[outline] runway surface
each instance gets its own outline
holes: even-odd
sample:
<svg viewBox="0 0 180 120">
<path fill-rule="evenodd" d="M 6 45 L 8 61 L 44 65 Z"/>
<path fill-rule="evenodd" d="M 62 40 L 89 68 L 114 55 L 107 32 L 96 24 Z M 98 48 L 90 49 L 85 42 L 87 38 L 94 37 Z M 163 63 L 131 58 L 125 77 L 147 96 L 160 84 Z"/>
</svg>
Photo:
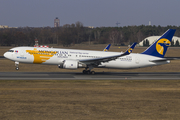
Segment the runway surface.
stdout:
<svg viewBox="0 0 180 120">
<path fill-rule="evenodd" d="M 151 73 L 137 73 L 135 72 L 127 73 L 105 72 L 98 72 L 94 75 L 90 75 L 76 72 L 0 72 L 0 80 L 180 80 L 180 72 L 175 72 Z"/>
</svg>

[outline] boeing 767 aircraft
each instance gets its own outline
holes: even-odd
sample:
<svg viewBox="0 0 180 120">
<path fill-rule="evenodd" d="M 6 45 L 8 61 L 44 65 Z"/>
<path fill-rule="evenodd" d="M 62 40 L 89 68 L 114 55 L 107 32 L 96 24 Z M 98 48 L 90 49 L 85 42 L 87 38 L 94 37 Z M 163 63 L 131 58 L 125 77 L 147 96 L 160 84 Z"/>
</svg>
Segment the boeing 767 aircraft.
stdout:
<svg viewBox="0 0 180 120">
<path fill-rule="evenodd" d="M 125 53 L 119 52 L 108 52 L 100 51 L 82 50 L 70 49 L 50 48 L 28 47 L 16 47 L 11 49 L 5 53 L 4 52 L 4 57 L 13 61 L 15 61 L 16 70 L 20 69 L 19 68 L 18 66 L 20 62 L 24 63 L 43 64 L 58 65 L 59 68 L 70 69 L 85 68 L 82 73 L 94 74 L 95 72 L 90 70 L 94 68 L 106 68 L 125 69 L 138 68 L 152 66 L 165 64 L 170 63 L 170 59 L 164 58 L 165 52 L 166 54 L 167 49 L 170 45 L 173 36 L 176 30 L 172 29 L 169 29 L 155 42 L 143 52 L 141 53 L 131 53 L 134 48 L 136 44 L 135 42 Z"/>
</svg>

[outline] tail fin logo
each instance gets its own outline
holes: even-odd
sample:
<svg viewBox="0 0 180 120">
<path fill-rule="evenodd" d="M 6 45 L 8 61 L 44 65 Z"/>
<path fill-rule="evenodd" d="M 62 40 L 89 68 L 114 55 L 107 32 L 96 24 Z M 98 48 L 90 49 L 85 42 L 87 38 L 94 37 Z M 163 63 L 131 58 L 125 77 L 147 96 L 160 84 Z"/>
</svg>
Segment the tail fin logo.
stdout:
<svg viewBox="0 0 180 120">
<path fill-rule="evenodd" d="M 171 42 L 168 39 L 163 38 L 161 39 L 156 43 L 156 49 L 159 54 L 164 55 L 165 54 L 165 51 L 166 51 L 168 46 L 170 46 Z M 166 50 L 165 49 L 166 49 Z"/>
<path fill-rule="evenodd" d="M 103 50 L 106 52 L 109 50 L 105 49 Z"/>
<path fill-rule="evenodd" d="M 133 49 L 131 48 L 129 48 L 128 51 L 128 53 L 131 53 Z"/>
</svg>

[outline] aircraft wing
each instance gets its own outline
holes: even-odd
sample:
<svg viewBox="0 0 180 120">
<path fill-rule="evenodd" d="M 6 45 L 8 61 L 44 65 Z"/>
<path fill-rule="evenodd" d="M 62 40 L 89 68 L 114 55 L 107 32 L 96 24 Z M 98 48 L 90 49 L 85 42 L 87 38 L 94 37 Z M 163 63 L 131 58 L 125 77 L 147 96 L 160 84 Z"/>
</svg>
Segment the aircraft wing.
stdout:
<svg viewBox="0 0 180 120">
<path fill-rule="evenodd" d="M 126 52 L 122 53 L 122 54 L 110 56 L 98 58 L 88 59 L 83 60 L 79 60 L 79 62 L 89 65 L 98 65 L 102 62 L 106 62 L 117 59 L 119 57 L 125 56 L 130 54 L 135 47 L 137 43 L 133 43 L 130 48 L 127 49 Z"/>
</svg>

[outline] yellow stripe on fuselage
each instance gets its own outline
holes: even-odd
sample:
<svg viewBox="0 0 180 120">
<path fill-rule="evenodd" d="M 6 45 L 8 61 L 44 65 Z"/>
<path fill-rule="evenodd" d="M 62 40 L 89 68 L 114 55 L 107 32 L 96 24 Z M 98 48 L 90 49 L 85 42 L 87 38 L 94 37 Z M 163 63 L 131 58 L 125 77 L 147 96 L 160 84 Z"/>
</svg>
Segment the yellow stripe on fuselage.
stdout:
<svg viewBox="0 0 180 120">
<path fill-rule="evenodd" d="M 58 52 L 54 51 L 41 51 L 43 50 L 39 51 L 36 49 L 38 48 L 34 48 L 34 50 L 26 50 L 27 54 L 28 52 L 29 54 L 34 56 L 34 60 L 33 63 L 40 64 L 47 61 L 48 60 L 52 57 Z"/>
</svg>

